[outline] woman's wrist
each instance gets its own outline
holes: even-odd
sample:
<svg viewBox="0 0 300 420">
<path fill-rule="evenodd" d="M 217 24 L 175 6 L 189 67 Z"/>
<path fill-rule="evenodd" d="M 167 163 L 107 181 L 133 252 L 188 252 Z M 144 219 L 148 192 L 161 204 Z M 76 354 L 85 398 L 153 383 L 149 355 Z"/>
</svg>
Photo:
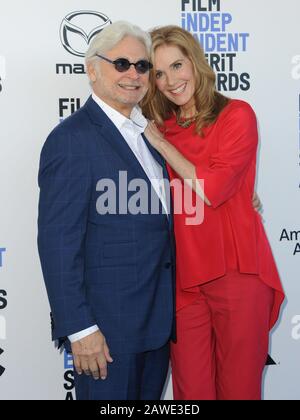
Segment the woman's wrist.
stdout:
<svg viewBox="0 0 300 420">
<path fill-rule="evenodd" d="M 170 147 L 170 145 L 166 139 L 162 138 L 158 140 L 157 148 L 158 152 L 166 159 L 169 147 Z"/>
</svg>

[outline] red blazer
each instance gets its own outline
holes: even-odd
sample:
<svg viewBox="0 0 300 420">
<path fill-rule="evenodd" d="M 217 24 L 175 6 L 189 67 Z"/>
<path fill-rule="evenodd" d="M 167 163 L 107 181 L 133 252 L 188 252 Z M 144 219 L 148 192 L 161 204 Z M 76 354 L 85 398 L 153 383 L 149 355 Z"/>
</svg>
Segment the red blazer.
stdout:
<svg viewBox="0 0 300 420">
<path fill-rule="evenodd" d="M 212 206 L 205 206 L 203 223 L 198 225 L 186 225 L 186 217 L 191 217 L 185 213 L 174 215 L 174 222 L 177 252 L 177 289 L 187 291 L 191 288 L 222 276 L 227 273 L 227 248 L 228 238 L 224 236 L 224 223 L 229 224 L 237 260 L 238 268 L 241 273 L 256 274 L 268 285 L 275 290 L 275 298 L 270 327 L 276 322 L 281 304 L 284 298 L 284 294 L 268 240 L 263 227 L 260 215 L 253 209 L 252 200 L 254 189 L 256 170 L 256 156 L 258 141 L 257 125 L 255 113 L 247 103 L 239 100 L 231 100 L 221 113 L 214 124 L 204 129 L 204 138 L 194 133 L 194 125 L 187 129 L 177 126 L 175 116 L 165 122 L 165 137 L 189 160 L 196 166 L 197 179 L 204 180 L 204 191 Z M 169 173 L 171 180 L 179 178 L 178 174 L 168 165 Z M 183 305 L 178 293 L 177 298 L 177 308 Z M 179 199 L 173 194 L 173 200 Z"/>
</svg>

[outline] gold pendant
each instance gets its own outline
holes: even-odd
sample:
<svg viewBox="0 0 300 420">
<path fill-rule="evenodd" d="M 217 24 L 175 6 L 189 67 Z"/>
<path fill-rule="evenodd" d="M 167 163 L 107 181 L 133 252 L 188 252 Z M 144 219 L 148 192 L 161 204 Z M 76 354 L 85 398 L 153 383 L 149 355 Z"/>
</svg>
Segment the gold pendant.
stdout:
<svg viewBox="0 0 300 420">
<path fill-rule="evenodd" d="M 194 121 L 194 119 L 191 119 L 183 121 L 177 120 L 177 123 L 180 127 L 185 128 L 189 128 Z"/>
</svg>

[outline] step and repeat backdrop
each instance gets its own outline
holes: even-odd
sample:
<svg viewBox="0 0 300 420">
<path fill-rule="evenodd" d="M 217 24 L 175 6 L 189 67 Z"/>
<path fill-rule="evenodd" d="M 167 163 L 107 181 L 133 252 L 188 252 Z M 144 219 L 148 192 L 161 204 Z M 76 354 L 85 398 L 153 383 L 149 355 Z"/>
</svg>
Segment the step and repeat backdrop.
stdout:
<svg viewBox="0 0 300 420">
<path fill-rule="evenodd" d="M 279 321 L 272 332 L 269 363 L 264 374 L 264 398 L 269 400 L 284 399 L 300 399 L 300 197 L 300 144 L 300 28 L 299 24 L 300 0 L 171 0 L 142 2 L 138 0 L 64 0 L 14 2 L 2 1 L 0 13 L 0 321 L 0 399 L 75 399 L 72 358 L 56 349 L 50 338 L 49 309 L 36 247 L 36 227 L 38 196 L 37 176 L 40 150 L 47 135 L 53 127 L 80 107 L 91 93 L 85 72 L 83 55 L 94 36 L 106 26 L 117 20 L 128 20 L 146 29 L 165 24 L 177 24 L 191 32 L 205 48 L 209 62 L 217 74 L 217 88 L 228 96 L 249 101 L 255 110 L 259 121 L 260 141 L 257 189 L 263 204 L 263 218 L 287 296 Z M 170 377 L 164 393 L 164 399 L 173 399 Z"/>
</svg>

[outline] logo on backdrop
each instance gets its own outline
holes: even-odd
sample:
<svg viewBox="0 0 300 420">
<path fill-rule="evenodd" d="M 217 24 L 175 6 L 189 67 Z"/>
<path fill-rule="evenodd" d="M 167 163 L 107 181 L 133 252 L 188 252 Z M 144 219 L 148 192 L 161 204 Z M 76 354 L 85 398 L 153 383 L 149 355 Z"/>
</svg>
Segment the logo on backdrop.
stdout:
<svg viewBox="0 0 300 420">
<path fill-rule="evenodd" d="M 200 0 L 181 0 L 181 26 L 192 34 L 200 42 L 206 53 L 207 61 L 216 73 L 217 77 L 217 89 L 220 91 L 235 91 L 239 90 L 246 91 L 250 90 L 250 75 L 248 72 L 236 73 L 234 69 L 236 60 L 239 54 L 247 51 L 250 34 L 245 32 L 231 32 L 230 27 L 235 17 L 230 13 L 221 11 L 221 0 L 207 0 L 204 2 Z"/>
<path fill-rule="evenodd" d="M 267 359 L 265 364 L 266 366 L 277 365 L 277 364 L 268 353 Z"/>
<path fill-rule="evenodd" d="M 0 310 L 4 310 L 7 306 L 7 292 L 4 290 L 0 290 Z"/>
<path fill-rule="evenodd" d="M 5 370 L 5 369 L 0 363 L 0 378 L 2 376 Z M 0 348 L 0 357 L 4 351 Z"/>
<path fill-rule="evenodd" d="M 94 11 L 74 11 L 76 12 L 69 13 L 63 20 L 60 27 L 60 37 L 63 47 L 72 55 L 83 58 L 88 47 L 93 38 L 107 26 L 113 22 L 103 13 Z M 56 74 L 62 75 L 79 74 L 85 74 L 85 68 L 84 63 L 56 63 Z"/>
<path fill-rule="evenodd" d="M 292 338 L 295 340 L 300 340 L 300 315 L 295 315 L 292 319 L 292 325 L 294 325 L 294 327 L 292 329 Z"/>
<path fill-rule="evenodd" d="M 64 377 L 65 382 L 64 384 L 64 388 L 66 391 L 66 395 L 65 400 L 74 400 L 74 397 L 72 391 L 74 388 L 74 380 L 73 361 L 72 354 L 68 354 L 65 350 L 64 353 L 64 370 L 65 368 Z"/>
<path fill-rule="evenodd" d="M 300 254 L 300 230 L 296 231 L 297 230 L 291 231 L 290 231 L 287 229 L 283 229 L 280 238 L 280 242 L 287 242 L 291 243 L 291 251 L 293 252 L 293 256 Z"/>
<path fill-rule="evenodd" d="M 72 114 L 81 107 L 81 105 L 80 98 L 59 98 L 59 116 L 60 122 L 64 119 Z"/>
<path fill-rule="evenodd" d="M 6 251 L 6 248 L 0 248 L 0 267 L 4 266 L 3 265 L 3 256 Z"/>
<path fill-rule="evenodd" d="M 3 88 L 3 81 L 5 80 L 6 74 L 6 66 L 5 57 L 0 55 L 0 93 L 2 92 Z"/>
<path fill-rule="evenodd" d="M 96 11 L 75 11 L 68 14 L 63 20 L 60 27 L 60 37 L 63 47 L 71 54 L 80 57 L 84 57 L 87 48 L 93 38 L 107 26 L 111 24 L 111 20 L 104 14 Z"/>
</svg>

